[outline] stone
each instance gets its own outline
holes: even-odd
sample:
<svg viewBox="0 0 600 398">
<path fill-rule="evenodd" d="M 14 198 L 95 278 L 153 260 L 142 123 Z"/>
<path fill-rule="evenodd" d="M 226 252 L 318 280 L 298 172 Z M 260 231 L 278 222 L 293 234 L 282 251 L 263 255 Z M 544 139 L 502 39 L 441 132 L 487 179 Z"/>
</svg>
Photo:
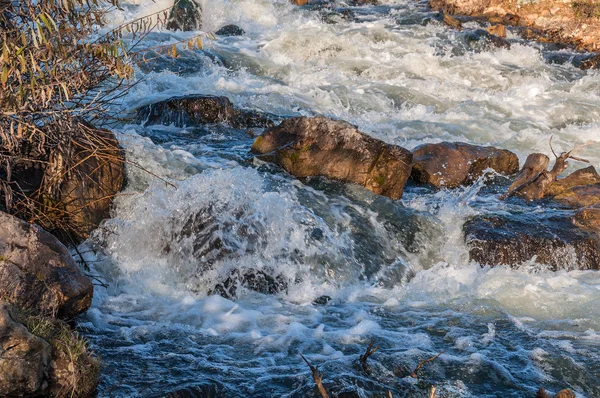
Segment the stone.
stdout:
<svg viewBox="0 0 600 398">
<path fill-rule="evenodd" d="M 565 269 L 594 270 L 600 270 L 600 234 L 595 230 L 587 228 L 581 228 L 571 217 L 558 215 L 538 214 L 528 214 L 493 216 L 477 216 L 467 221 L 463 227 L 466 243 L 469 249 L 470 259 L 477 262 L 483 266 L 492 266 L 501 265 L 518 266 L 531 260 L 535 257 L 537 263 L 548 265 L 553 270 Z"/>
<path fill-rule="evenodd" d="M 501 24 L 497 24 L 486 28 L 486 31 L 491 34 L 494 35 L 498 36 L 502 38 L 506 38 L 506 31 L 505 26 Z"/>
<path fill-rule="evenodd" d="M 581 186 L 576 186 L 559 194 L 554 197 L 555 200 L 565 205 L 575 208 L 579 208 L 593 206 L 600 204 L 600 183 Z"/>
<path fill-rule="evenodd" d="M 462 22 L 456 18 L 448 14 L 444 14 L 443 17 L 443 22 L 447 25 L 456 29 L 461 30 L 462 28 Z"/>
<path fill-rule="evenodd" d="M 199 30 L 202 25 L 202 9 L 199 3 L 195 0 L 179 0 L 171 10 L 167 23 L 166 28 L 175 31 L 179 30 L 184 31 L 192 31 Z"/>
<path fill-rule="evenodd" d="M 554 395 L 554 398 L 576 398 L 576 394 L 571 390 L 569 389 L 565 389 L 558 392 L 558 393 Z"/>
<path fill-rule="evenodd" d="M 223 283 L 216 285 L 211 294 L 218 294 L 226 298 L 235 298 L 237 295 L 237 289 L 241 287 L 264 294 L 275 294 L 287 290 L 287 282 L 280 276 L 274 277 L 263 271 L 259 270 L 241 270 L 235 269 Z"/>
<path fill-rule="evenodd" d="M 409 151 L 399 146 L 389 144 L 360 132 L 356 127 L 346 122 L 319 116 L 317 117 L 297 117 L 285 120 L 279 126 L 268 129 L 256 139 L 252 147 L 252 152 L 264 160 L 275 163 L 291 174 L 298 177 L 321 176 L 340 181 L 358 184 L 376 193 L 394 199 L 402 198 L 404 186 L 410 174 L 412 163 L 412 156 Z"/>
<path fill-rule="evenodd" d="M 579 210 L 575 215 L 573 219 L 574 223 L 579 226 L 583 228 L 588 228 L 600 231 L 600 208 L 585 208 Z"/>
<path fill-rule="evenodd" d="M 590 69 L 600 69 L 600 54 L 599 54 L 585 60 L 581 62 L 580 67 L 580 68 L 585 70 Z"/>
<path fill-rule="evenodd" d="M 206 95 L 189 95 L 172 98 L 139 108 L 137 112 L 138 122 L 142 122 L 146 126 L 155 124 L 172 125 L 179 127 L 189 127 L 207 124 L 219 123 L 231 125 L 236 128 L 261 128 L 273 126 L 278 118 L 274 115 L 255 111 L 237 110 L 228 98 Z"/>
<path fill-rule="evenodd" d="M 444 142 L 436 144 L 427 144 L 420 146 L 413 150 L 414 165 L 411 176 L 418 183 L 432 185 L 436 187 L 453 188 L 463 185 L 471 184 L 482 175 L 484 170 L 490 168 L 501 174 L 512 175 L 518 171 L 519 164 L 518 157 L 512 152 L 489 146 L 485 147 L 456 142 Z"/>
<path fill-rule="evenodd" d="M 591 185 L 600 183 L 600 176 L 592 165 L 589 167 L 575 171 L 566 177 L 555 181 L 548 187 L 544 193 L 544 196 L 549 197 L 554 197 L 562 194 L 578 186 Z"/>
<path fill-rule="evenodd" d="M 227 25 L 220 28 L 217 32 L 216 30 L 215 35 L 220 36 L 241 36 L 245 34 L 245 32 L 243 29 L 236 25 Z"/>
<path fill-rule="evenodd" d="M 93 294 L 93 286 L 89 278 L 84 275 L 63 244 L 55 237 L 38 226 L 28 223 L 8 214 L 0 212 L 0 223 L 3 227 L 0 233 L 0 299 L 14 303 L 20 307 L 47 315 L 52 314 L 64 319 L 70 319 L 87 310 L 90 306 Z"/>
<path fill-rule="evenodd" d="M 51 358 L 51 348 L 48 342 L 32 334 L 21 324 L 16 321 L 10 305 L 0 301 L 0 396 L 4 397 L 17 396 L 37 396 L 43 394 L 48 386 L 47 379 Z"/>
</svg>

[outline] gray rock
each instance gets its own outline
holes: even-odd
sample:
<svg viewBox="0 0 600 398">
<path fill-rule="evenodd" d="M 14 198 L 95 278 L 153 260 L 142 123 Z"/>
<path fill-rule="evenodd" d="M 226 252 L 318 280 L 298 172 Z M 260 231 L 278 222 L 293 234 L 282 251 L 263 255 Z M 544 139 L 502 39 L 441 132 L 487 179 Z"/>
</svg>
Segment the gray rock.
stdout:
<svg viewBox="0 0 600 398">
<path fill-rule="evenodd" d="M 236 25 L 226 25 L 221 28 L 217 31 L 214 33 L 218 36 L 241 36 L 245 34 L 245 32 L 243 29 Z"/>
<path fill-rule="evenodd" d="M 168 125 L 172 124 L 178 127 L 188 127 L 216 123 L 228 124 L 236 128 L 259 128 L 273 126 L 277 116 L 255 111 L 248 111 L 236 109 L 228 98 L 206 95 L 187 95 L 189 96 L 176 97 L 139 108 L 137 112 L 138 121 L 147 125 L 159 124 Z"/>
<path fill-rule="evenodd" d="M 25 327 L 16 321 L 11 312 L 10 306 L 4 302 L 0 302 L 0 396 L 26 396 L 42 394 L 48 388 L 47 377 L 51 356 L 51 347 L 46 341 L 29 333 Z"/>
<path fill-rule="evenodd" d="M 64 319 L 75 317 L 89 308 L 93 294 L 93 286 L 89 278 L 84 275 L 63 244 L 54 236 L 35 225 L 28 223 L 8 214 L 0 212 L 0 223 L 3 227 L 0 231 L 0 297 L 23 308 L 57 316 Z"/>
<path fill-rule="evenodd" d="M 171 10 L 167 24 L 167 29 L 175 31 L 179 30 L 184 31 L 192 31 L 200 29 L 202 25 L 202 9 L 199 3 L 194 0 L 180 0 Z"/>
</svg>

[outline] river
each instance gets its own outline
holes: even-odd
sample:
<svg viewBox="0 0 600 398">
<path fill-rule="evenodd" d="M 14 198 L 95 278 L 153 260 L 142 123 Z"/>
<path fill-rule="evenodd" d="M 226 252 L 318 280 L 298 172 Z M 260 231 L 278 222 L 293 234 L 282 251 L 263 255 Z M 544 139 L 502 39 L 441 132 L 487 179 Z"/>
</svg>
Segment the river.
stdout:
<svg viewBox="0 0 600 398">
<path fill-rule="evenodd" d="M 248 132 L 224 126 L 185 128 L 131 124 L 115 129 L 129 159 L 177 186 L 177 190 L 138 168 L 127 166 L 127 188 L 116 200 L 113 214 L 81 249 L 96 275 L 109 287 L 96 286 L 92 307 L 78 325 L 104 362 L 99 397 L 147 397 L 182 388 L 211 388 L 218 397 L 318 397 L 312 378 L 299 353 L 322 371 L 326 389 L 359 397 L 382 397 L 389 389 L 395 397 L 428 397 L 432 384 L 442 397 L 533 397 L 540 386 L 554 392 L 569 387 L 581 397 L 600 397 L 600 272 L 571 270 L 568 257 L 557 273 L 531 261 L 517 268 L 485 267 L 470 261 L 461 226 L 469 216 L 488 213 L 519 212 L 543 216 L 555 210 L 500 201 L 496 196 L 509 181 L 487 174 L 470 187 L 438 191 L 409 184 L 401 201 L 392 201 L 357 186 L 315 178 L 297 180 L 277 167 L 254 159 L 248 152 L 254 140 Z M 406 0 L 384 0 L 381 4 L 351 7 L 339 2 L 332 9 L 294 6 L 283 0 L 204 0 L 203 30 L 212 31 L 233 23 L 247 31 L 243 36 L 209 39 L 205 51 L 182 51 L 176 62 L 161 62 L 136 73 L 145 79 L 131 89 L 121 104 L 124 114 L 151 102 L 186 94 L 226 95 L 238 107 L 287 116 L 321 114 L 349 121 L 376 138 L 411 149 L 426 142 L 456 141 L 495 146 L 517 152 L 522 163 L 532 151 L 550 154 L 549 139 L 562 151 L 600 136 L 600 72 L 579 70 L 569 62 L 578 56 L 555 45 L 525 42 L 509 31 L 510 49 L 496 47 L 473 37 L 474 21 L 461 32 L 443 25 L 425 3 Z M 229 299 L 210 293 L 234 272 L 258 271 L 286 287 L 277 294 L 262 294 L 241 288 Z M 170 6 L 166 0 L 131 0 L 112 14 L 114 24 Z M 141 47 L 161 45 L 192 37 L 193 33 L 157 31 L 144 38 Z M 444 351 L 440 357 L 424 366 L 418 379 L 396 375 L 401 368 L 412 369 L 422 360 Z M 370 375 L 357 362 L 372 339 L 381 348 L 369 359 Z M 590 145 L 580 155 L 600 167 L 600 145 Z M 325 305 L 313 302 L 322 295 L 331 298 Z"/>
</svg>

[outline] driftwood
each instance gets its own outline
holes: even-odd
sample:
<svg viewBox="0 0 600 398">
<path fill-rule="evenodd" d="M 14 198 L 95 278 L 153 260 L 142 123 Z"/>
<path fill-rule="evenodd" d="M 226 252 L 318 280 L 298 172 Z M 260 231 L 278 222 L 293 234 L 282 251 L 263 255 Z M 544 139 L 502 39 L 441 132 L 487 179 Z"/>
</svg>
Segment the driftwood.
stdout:
<svg viewBox="0 0 600 398">
<path fill-rule="evenodd" d="M 529 201 L 542 199 L 545 195 L 552 183 L 554 183 L 559 175 L 567 169 L 569 159 L 589 163 L 588 160 L 574 156 L 575 153 L 591 143 L 590 142 L 577 146 L 571 150 L 557 155 L 552 147 L 552 136 L 550 139 L 550 147 L 556 159 L 555 163 L 552 169 L 548 170 L 549 159 L 546 155 L 539 153 L 530 154 L 516 180 L 511 184 L 506 193 L 501 196 L 501 200 L 513 196 L 517 196 Z"/>
<path fill-rule="evenodd" d="M 322 374 L 319 374 L 318 368 L 318 364 L 317 366 L 312 366 L 305 357 L 301 354 L 300 355 L 301 357 L 304 361 L 309 367 L 312 373 L 313 379 L 315 383 L 322 398 L 329 398 L 329 396 L 327 392 L 322 383 Z"/>
<path fill-rule="evenodd" d="M 371 341 L 368 346 L 365 353 L 366 354 L 360 355 L 359 359 L 362 367 L 365 372 L 366 373 L 370 375 L 371 371 L 371 369 L 367 362 L 368 358 L 372 355 L 377 351 L 379 347 L 377 345 L 373 350 L 374 341 Z"/>
</svg>

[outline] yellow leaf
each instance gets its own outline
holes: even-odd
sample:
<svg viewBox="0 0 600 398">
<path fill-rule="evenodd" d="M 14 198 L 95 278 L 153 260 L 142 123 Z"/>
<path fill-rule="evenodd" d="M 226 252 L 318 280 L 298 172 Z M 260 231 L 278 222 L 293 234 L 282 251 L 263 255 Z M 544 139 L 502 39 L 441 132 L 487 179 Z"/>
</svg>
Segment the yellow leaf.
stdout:
<svg viewBox="0 0 600 398">
<path fill-rule="evenodd" d="M 172 48 L 172 56 L 173 58 L 177 58 L 177 46 L 174 44 Z"/>
<path fill-rule="evenodd" d="M 7 66 L 4 66 L 1 76 L 0 81 L 3 87 L 6 87 L 6 84 L 8 80 L 8 77 L 9 71 Z"/>
</svg>

